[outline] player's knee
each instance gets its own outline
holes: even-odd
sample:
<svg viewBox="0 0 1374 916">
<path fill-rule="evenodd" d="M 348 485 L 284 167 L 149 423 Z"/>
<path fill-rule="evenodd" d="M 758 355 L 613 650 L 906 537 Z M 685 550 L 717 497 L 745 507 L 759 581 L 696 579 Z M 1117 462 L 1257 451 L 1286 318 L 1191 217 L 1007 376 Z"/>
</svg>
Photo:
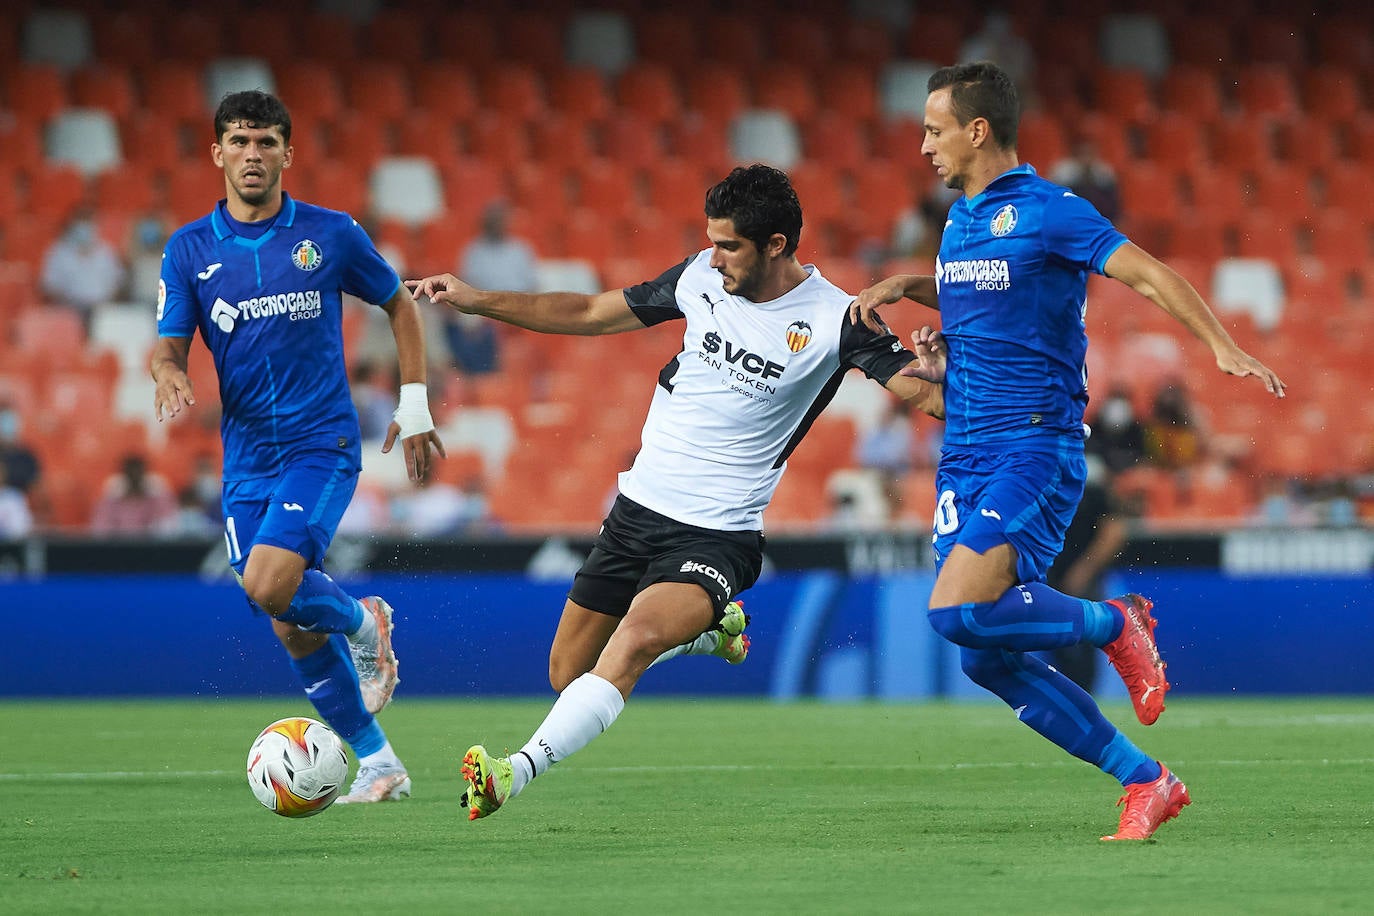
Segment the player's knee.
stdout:
<svg viewBox="0 0 1374 916">
<path fill-rule="evenodd" d="M 250 567 L 245 572 L 242 578 L 242 586 L 247 597 L 258 607 L 273 617 L 279 616 L 288 609 L 294 590 L 288 591 L 279 580 L 272 576 Z"/>
<path fill-rule="evenodd" d="M 932 608 L 928 612 L 928 618 L 934 630 L 945 639 L 957 645 L 964 646 L 976 645 L 976 640 L 965 619 L 966 605 Z"/>
<path fill-rule="evenodd" d="M 556 693 L 561 693 L 571 682 L 584 673 L 585 669 L 581 666 L 573 664 L 568 660 L 557 655 L 551 655 L 549 661 L 549 681 L 552 688 Z"/>
</svg>

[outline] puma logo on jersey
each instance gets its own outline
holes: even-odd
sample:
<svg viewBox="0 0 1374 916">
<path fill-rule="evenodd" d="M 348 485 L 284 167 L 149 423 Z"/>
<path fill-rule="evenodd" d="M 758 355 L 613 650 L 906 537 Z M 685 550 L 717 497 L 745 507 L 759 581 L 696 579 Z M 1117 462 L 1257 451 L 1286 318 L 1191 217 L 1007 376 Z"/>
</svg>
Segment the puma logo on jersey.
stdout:
<svg viewBox="0 0 1374 916">
<path fill-rule="evenodd" d="M 206 268 L 197 274 L 198 278 L 202 280 L 209 280 L 214 273 L 223 266 L 221 262 L 217 262 L 207 266 Z"/>
<path fill-rule="evenodd" d="M 702 292 L 701 297 L 707 304 L 710 312 L 714 316 L 714 309 L 716 305 L 720 303 L 711 299 L 708 294 Z"/>
</svg>

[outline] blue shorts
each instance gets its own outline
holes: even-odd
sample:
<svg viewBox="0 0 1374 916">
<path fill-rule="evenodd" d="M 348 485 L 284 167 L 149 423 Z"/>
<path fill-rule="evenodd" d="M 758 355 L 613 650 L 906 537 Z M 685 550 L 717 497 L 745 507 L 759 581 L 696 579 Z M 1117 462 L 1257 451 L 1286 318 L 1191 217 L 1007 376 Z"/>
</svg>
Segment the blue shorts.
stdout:
<svg viewBox="0 0 1374 916">
<path fill-rule="evenodd" d="M 972 450 L 947 447 L 942 453 L 935 481 L 938 493 L 933 540 L 938 570 L 956 544 L 980 554 L 999 544 L 1010 543 L 1018 554 L 1017 573 L 1020 583 L 1042 581 L 1063 547 L 1065 535 L 1083 495 L 1087 473 L 1082 440 L 1067 439 L 1028 446 L 1022 442 L 1013 447 Z"/>
<path fill-rule="evenodd" d="M 332 452 L 321 451 L 295 454 L 279 476 L 225 482 L 222 495 L 226 543 L 230 565 L 241 575 L 252 545 L 267 544 L 291 551 L 305 558 L 308 568 L 319 568 L 356 487 L 360 469 L 351 457 Z"/>
</svg>

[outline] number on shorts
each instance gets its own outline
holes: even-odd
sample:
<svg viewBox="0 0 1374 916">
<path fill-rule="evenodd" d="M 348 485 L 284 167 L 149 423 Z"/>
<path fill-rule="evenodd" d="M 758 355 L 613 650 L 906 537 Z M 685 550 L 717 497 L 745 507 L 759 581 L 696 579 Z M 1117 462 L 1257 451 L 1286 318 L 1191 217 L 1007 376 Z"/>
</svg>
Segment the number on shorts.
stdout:
<svg viewBox="0 0 1374 916">
<path fill-rule="evenodd" d="M 946 489 L 939 496 L 935 510 L 934 521 L 934 530 L 937 536 L 948 534 L 959 528 L 958 512 L 955 502 L 955 495 L 954 491 Z"/>
</svg>

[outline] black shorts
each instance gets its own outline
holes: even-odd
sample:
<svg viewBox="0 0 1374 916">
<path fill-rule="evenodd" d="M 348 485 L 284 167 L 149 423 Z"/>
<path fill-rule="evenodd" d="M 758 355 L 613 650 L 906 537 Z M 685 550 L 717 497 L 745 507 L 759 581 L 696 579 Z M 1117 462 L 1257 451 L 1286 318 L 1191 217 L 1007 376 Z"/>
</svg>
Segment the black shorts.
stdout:
<svg viewBox="0 0 1374 916">
<path fill-rule="evenodd" d="M 618 495 L 585 563 L 576 575 L 568 597 L 577 604 L 594 611 L 616 617 L 624 617 L 637 593 L 658 582 L 680 582 L 699 584 L 711 598 L 718 621 L 729 601 L 756 582 L 762 567 L 764 537 L 761 531 L 718 531 L 679 523 Z"/>
</svg>

